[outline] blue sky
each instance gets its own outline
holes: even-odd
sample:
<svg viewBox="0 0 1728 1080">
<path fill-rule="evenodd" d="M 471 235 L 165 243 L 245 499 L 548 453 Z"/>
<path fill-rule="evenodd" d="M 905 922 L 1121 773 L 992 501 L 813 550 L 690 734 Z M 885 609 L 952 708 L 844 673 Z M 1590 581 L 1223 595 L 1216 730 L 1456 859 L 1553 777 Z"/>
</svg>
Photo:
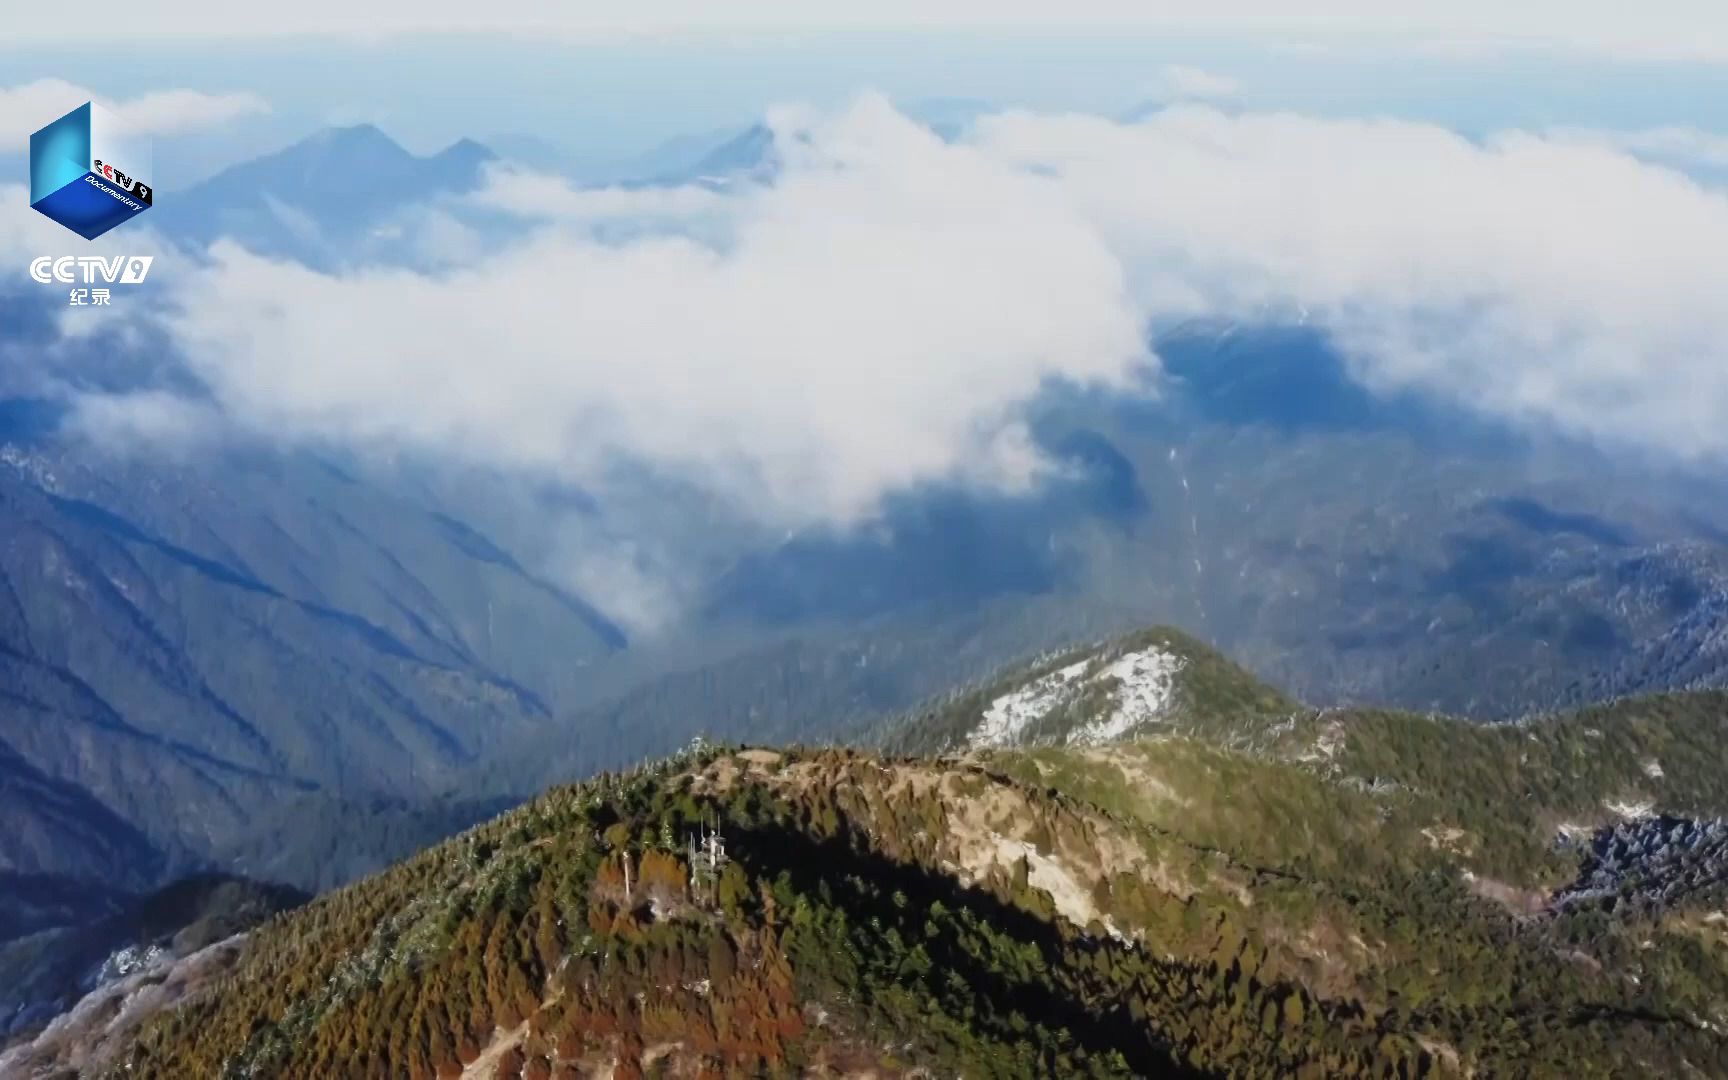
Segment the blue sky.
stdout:
<svg viewBox="0 0 1728 1080">
<path fill-rule="evenodd" d="M 116 98 L 171 87 L 257 94 L 272 111 L 212 134 L 159 141 L 157 166 L 165 188 L 191 181 L 219 166 L 275 148 L 329 123 L 376 122 L 416 151 L 430 151 L 459 137 L 525 133 L 547 139 L 578 159 L 604 161 L 639 153 L 670 137 L 736 128 L 780 101 L 831 105 L 867 87 L 905 103 L 955 97 L 1038 108 L 1117 112 L 1160 93 L 1160 72 L 1169 64 L 1187 65 L 1236 80 L 1240 106 L 1330 115 L 1387 115 L 1426 120 L 1475 135 L 1506 128 L 1589 127 L 1635 129 L 1677 124 L 1728 133 L 1728 64 L 1709 59 L 1628 57 L 1587 50 L 1422 38 L 1271 33 L 1136 32 L 1106 37 L 1082 29 L 1062 32 L 936 31 L 594 41 L 535 42 L 504 35 L 457 38 L 433 34 L 361 38 L 158 39 L 147 45 L 47 43 L 0 52 L 0 67 L 12 85 L 59 77 Z"/>
</svg>

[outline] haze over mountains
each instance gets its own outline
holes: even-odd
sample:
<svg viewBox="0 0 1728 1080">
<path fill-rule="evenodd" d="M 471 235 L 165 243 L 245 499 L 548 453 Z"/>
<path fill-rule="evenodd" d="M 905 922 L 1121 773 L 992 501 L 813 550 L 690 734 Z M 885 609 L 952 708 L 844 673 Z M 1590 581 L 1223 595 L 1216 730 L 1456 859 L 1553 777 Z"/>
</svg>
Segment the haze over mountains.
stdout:
<svg viewBox="0 0 1728 1080">
<path fill-rule="evenodd" d="M 1116 391 L 1049 382 L 1026 409 L 1028 439 L 1050 468 L 1022 490 L 925 479 L 890 494 L 867 523 L 760 521 L 653 462 L 620 465 L 601 491 L 398 450 L 178 429 L 161 442 L 101 428 L 90 397 L 171 389 L 200 401 L 200 373 L 147 328 L 64 335 L 23 298 L 0 296 L 9 321 L 0 352 L 0 796 L 5 937 L 115 914 L 140 894 L 197 869 L 238 870 L 308 889 L 327 888 L 427 844 L 545 786 L 674 751 L 696 735 L 764 743 L 844 741 L 1013 659 L 1159 622 L 1175 622 L 1313 706 L 1367 703 L 1501 720 L 1630 694 L 1728 685 L 1728 516 L 1717 477 L 1484 416 L 1428 394 L 1369 391 L 1340 346 L 1301 312 L 1267 308 L 1258 319 L 1193 319 L 1150 328 L 1163 380 Z M 328 273 L 355 266 L 436 271 L 449 258 L 420 244 L 429 213 L 455 220 L 462 243 L 507 244 L 526 227 L 471 202 L 498 157 L 475 142 L 416 158 L 373 127 L 332 129 L 163 200 L 153 225 L 194 252 L 218 239 Z M 631 179 L 636 189 L 721 191 L 774 177 L 772 133 L 756 126 Z"/>
<path fill-rule="evenodd" d="M 278 153 L 233 167 L 166 200 L 161 218 L 151 224 L 164 235 L 199 249 L 226 237 L 259 254 L 290 259 L 317 268 L 331 268 L 363 254 L 385 250 L 379 232 L 402 208 L 472 192 L 480 187 L 484 168 L 498 156 L 472 140 L 461 140 L 433 156 L 416 158 L 373 125 L 361 125 L 324 130 Z"/>
</svg>

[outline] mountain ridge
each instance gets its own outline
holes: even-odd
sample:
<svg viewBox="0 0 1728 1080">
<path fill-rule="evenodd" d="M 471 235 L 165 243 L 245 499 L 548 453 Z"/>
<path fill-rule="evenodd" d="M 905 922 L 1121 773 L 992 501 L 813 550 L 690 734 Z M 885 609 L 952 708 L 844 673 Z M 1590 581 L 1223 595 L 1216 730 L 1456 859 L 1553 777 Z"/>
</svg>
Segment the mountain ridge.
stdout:
<svg viewBox="0 0 1728 1080">
<path fill-rule="evenodd" d="M 290 259 L 318 270 L 334 270 L 368 254 L 377 234 L 402 213 L 417 206 L 470 194 L 480 188 L 487 168 L 500 156 L 472 139 L 463 138 L 424 158 L 411 153 L 373 124 L 325 128 L 272 154 L 236 164 L 167 199 L 154 211 L 152 224 L 174 243 L 201 249 L 223 238 L 234 240 L 255 254 Z"/>
<path fill-rule="evenodd" d="M 590 605 L 538 577 L 450 514 L 452 506 L 326 470 L 303 455 L 248 460 L 236 455 L 185 466 L 91 458 L 75 445 L 48 440 L 0 450 L 0 508 L 10 525 L 0 551 L 1 792 L 12 828 L 0 843 L 0 872 L 137 892 L 210 863 L 298 799 L 432 798 L 509 731 L 550 724 L 551 703 L 580 690 L 583 660 L 622 650 L 624 635 Z M 32 912 L 31 890 L 8 894 L 0 923 L 40 928 L 60 901 Z"/>
<path fill-rule="evenodd" d="M 501 1077 L 714 1070 L 910 1071 L 966 1064 L 1006 1075 L 1273 1072 L 1290 1075 L 1621 1074 L 1657 1069 L 1728 1070 L 1728 967 L 1698 943 L 1717 933 L 1706 916 L 1728 899 L 1728 868 L 1710 861 L 1693 891 L 1656 893 L 1636 906 L 1581 894 L 1574 883 L 1601 869 L 1560 839 L 1638 813 L 1728 813 L 1728 693 L 1678 694 L 1601 706 L 1556 720 L 1487 727 L 1407 713 L 1304 709 L 1173 630 L 1153 629 L 1018 666 L 912 714 L 941 718 L 930 745 L 959 747 L 947 755 L 700 745 L 667 759 L 562 788 L 262 928 L 237 952 L 223 994 L 199 993 L 151 1019 L 107 1060 L 126 1075 L 183 1075 L 224 1062 L 270 1073 L 370 1069 L 455 1076 L 478 1061 Z M 1171 711 L 1091 739 L 1093 715 L 1029 718 L 1022 739 L 978 744 L 964 722 L 1055 672 L 1113 673 L 1049 711 L 1121 706 L 1123 659 L 1175 649 L 1203 690 L 1171 689 Z M 368 1043 L 339 1033 L 392 1032 Z M 717 833 L 725 854 L 703 855 Z"/>
</svg>

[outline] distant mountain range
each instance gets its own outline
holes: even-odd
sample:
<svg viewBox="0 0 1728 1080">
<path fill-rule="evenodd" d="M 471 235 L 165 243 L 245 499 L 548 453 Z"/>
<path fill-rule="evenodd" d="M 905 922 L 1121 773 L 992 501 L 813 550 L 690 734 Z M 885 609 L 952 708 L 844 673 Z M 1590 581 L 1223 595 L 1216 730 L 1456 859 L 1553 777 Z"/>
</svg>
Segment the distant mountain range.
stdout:
<svg viewBox="0 0 1728 1080">
<path fill-rule="evenodd" d="M 150 225 L 175 242 L 200 248 L 227 236 L 259 254 L 285 257 L 323 270 L 379 249 L 379 233 L 386 239 L 404 209 L 471 193 L 482 185 L 485 166 L 500 159 L 492 150 L 466 138 L 429 157 L 415 157 L 373 125 L 326 129 L 277 153 L 232 167 L 187 190 L 166 193 L 152 213 Z"/>
<path fill-rule="evenodd" d="M 777 166 L 771 131 L 758 124 L 737 132 L 677 141 L 640 158 L 598 171 L 579 166 L 549 144 L 529 136 L 502 136 L 503 153 L 466 138 L 429 157 L 416 157 L 372 124 L 327 129 L 270 155 L 233 166 L 188 189 L 165 193 L 150 215 L 149 226 L 173 242 L 196 252 L 225 237 L 258 254 L 287 259 L 324 271 L 363 263 L 436 267 L 442 256 L 420 235 L 429 229 L 425 213 L 436 209 L 485 242 L 500 244 L 520 235 L 522 225 L 463 199 L 483 187 L 487 168 L 497 164 L 557 174 L 581 186 L 663 187 L 695 184 L 720 189 L 743 180 L 770 181 Z"/>
<path fill-rule="evenodd" d="M 368 124 L 327 128 L 267 156 L 236 164 L 191 187 L 164 192 L 144 224 L 177 245 L 197 252 L 226 237 L 255 253 L 290 260 L 324 271 L 358 265 L 403 265 L 425 269 L 441 267 L 447 258 L 425 239 L 430 210 L 449 216 L 482 244 L 501 245 L 521 236 L 523 224 L 464 199 L 484 186 L 487 168 L 497 165 L 556 175 L 579 187 L 617 186 L 635 188 L 695 185 L 720 190 L 742 182 L 771 182 L 779 166 L 772 130 L 760 122 L 735 129 L 679 137 L 629 160 L 585 163 L 539 135 L 501 132 L 486 143 L 466 138 L 424 158 L 409 152 L 378 127 Z M 974 101 L 932 101 L 912 107 L 938 133 L 952 138 L 986 106 Z"/>
</svg>

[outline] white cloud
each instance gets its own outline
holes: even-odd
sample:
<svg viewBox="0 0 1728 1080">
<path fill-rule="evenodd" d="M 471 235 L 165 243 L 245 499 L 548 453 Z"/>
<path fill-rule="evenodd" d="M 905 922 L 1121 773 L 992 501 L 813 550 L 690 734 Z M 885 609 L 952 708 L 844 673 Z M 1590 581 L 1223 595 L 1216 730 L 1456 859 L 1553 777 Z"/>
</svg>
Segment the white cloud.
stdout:
<svg viewBox="0 0 1728 1080">
<path fill-rule="evenodd" d="M 1155 89 L 1160 99 L 1172 101 L 1214 101 L 1233 98 L 1240 94 L 1242 88 L 1240 82 L 1235 78 L 1192 67 L 1179 65 L 1164 68 L 1160 82 Z"/>
<path fill-rule="evenodd" d="M 1728 136 L 1704 131 L 1693 127 L 1675 125 L 1639 130 L 1616 130 L 1565 128 L 1551 131 L 1550 136 L 1561 141 L 1600 146 L 1622 151 L 1643 159 L 1673 165 L 1683 169 L 1728 170 Z"/>
<path fill-rule="evenodd" d="M 268 103 L 252 93 L 208 94 L 188 89 L 176 89 L 149 93 L 113 104 L 112 108 L 128 126 L 142 133 L 156 135 L 173 135 L 222 127 L 239 118 L 269 112 Z"/>
<path fill-rule="evenodd" d="M 104 106 L 134 132 L 141 135 L 173 135 L 219 127 L 241 117 L 269 111 L 267 103 L 250 93 L 210 94 L 184 89 L 157 91 L 126 99 L 109 99 L 86 88 L 58 79 L 47 79 L 9 88 L 0 87 L 0 139 L 8 146 L 22 145 L 31 133 L 89 100 Z"/>
<path fill-rule="evenodd" d="M 1694 455 L 1728 452 L 1728 307 L 1721 303 L 1720 283 L 1728 278 L 1728 197 L 1608 148 L 1514 133 L 1480 145 L 1433 126 L 1387 121 L 1322 120 L 1292 115 L 1227 116 L 1208 109 L 1187 108 L 1159 113 L 1140 125 L 1016 114 L 984 121 L 978 136 L 986 155 L 1048 174 L 1110 241 L 1143 299 L 1156 310 L 1253 315 L 1301 306 L 1337 333 L 1369 385 L 1429 388 L 1488 413 L 1555 424 L 1573 432 Z"/>
<path fill-rule="evenodd" d="M 211 268 L 185 281 L 186 306 L 173 326 L 221 407 L 253 428 L 294 436 L 406 445 L 589 482 L 620 455 L 689 477 L 778 523 L 866 517 L 884 492 L 947 476 L 1013 489 L 1029 482 L 1041 467 L 1015 412 L 1051 376 L 1121 384 L 1144 358 L 1143 314 L 1128 297 L 1117 258 L 1051 182 L 1003 166 L 976 149 L 948 145 L 872 96 L 838 115 L 779 115 L 785 170 L 773 186 L 748 185 L 727 200 L 704 243 L 680 231 L 635 232 L 625 242 L 601 243 L 584 224 L 549 226 L 526 245 L 441 277 L 378 268 L 335 278 L 219 245 Z M 539 203 L 565 217 L 587 197 L 542 183 Z M 637 197 L 615 192 L 597 200 L 633 208 Z M 703 196 L 690 204 L 714 218 L 714 202 Z"/>
<path fill-rule="evenodd" d="M 1145 359 L 1141 334 L 1147 318 L 1210 314 L 1250 318 L 1301 308 L 1335 333 L 1369 386 L 1423 388 L 1487 413 L 1684 456 L 1728 454 L 1728 197 L 1599 142 L 1513 133 L 1479 144 L 1430 125 L 1172 108 L 1137 124 L 1017 112 L 985 118 L 960 145 L 944 144 L 873 97 L 837 114 L 777 113 L 779 177 L 725 192 L 575 192 L 550 179 L 501 174 L 482 202 L 546 220 L 528 244 L 443 275 L 376 269 L 335 277 L 220 247 L 210 268 L 184 271 L 186 306 L 171 322 L 221 409 L 245 427 L 279 436 L 408 447 L 591 483 L 618 457 L 643 462 L 780 524 L 860 520 L 890 491 L 943 476 L 1014 488 L 1041 472 L 1016 411 L 1050 377 L 1123 385 Z"/>
<path fill-rule="evenodd" d="M 487 186 L 474 198 L 477 204 L 526 216 L 580 223 L 620 219 L 683 220 L 697 215 L 723 213 L 727 204 L 724 195 L 701 186 L 639 188 L 576 188 L 560 177 L 505 166 L 489 169 Z"/>
<path fill-rule="evenodd" d="M 164 391 L 150 390 L 119 395 L 85 394 L 75 399 L 66 426 L 67 430 L 101 444 L 105 449 L 124 453 L 145 451 L 154 456 L 165 452 L 182 457 L 207 446 L 224 433 L 224 419 L 206 404 L 194 402 Z"/>
<path fill-rule="evenodd" d="M 558 576 L 611 619 L 626 628 L 633 638 L 652 633 L 673 623 L 689 602 L 694 587 L 683 580 L 689 572 L 676 558 L 652 558 L 641 551 L 637 541 L 627 538 L 609 538 L 607 543 L 596 543 L 594 536 L 579 533 L 579 523 L 567 519 L 559 523 L 559 534 L 578 532 L 575 536 L 562 536 L 553 560 Z"/>
<path fill-rule="evenodd" d="M 1442 35 L 1418 37 L 1407 44 L 1416 55 L 1462 62 L 1556 56 L 1632 65 L 1710 65 L 1728 63 L 1728 34 L 1701 22 L 1693 27 L 1695 33 L 1687 34 L 1684 28 L 1673 27 L 1668 34 L 1651 27 L 1628 26 L 1621 31 L 1563 35 L 1540 33 L 1499 34 L 1452 31 Z"/>
</svg>

